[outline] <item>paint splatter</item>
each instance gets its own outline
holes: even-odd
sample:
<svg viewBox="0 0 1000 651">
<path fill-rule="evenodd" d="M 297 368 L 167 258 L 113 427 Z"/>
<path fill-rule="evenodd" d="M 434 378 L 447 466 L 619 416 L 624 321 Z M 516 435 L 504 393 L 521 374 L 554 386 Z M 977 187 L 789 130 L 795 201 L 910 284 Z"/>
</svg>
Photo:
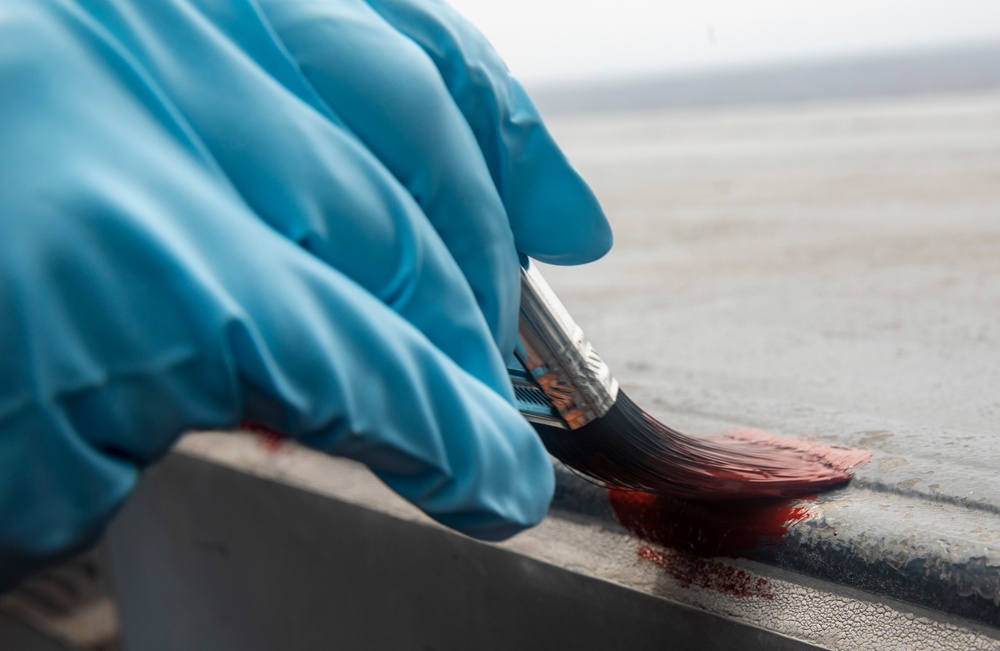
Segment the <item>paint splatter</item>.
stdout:
<svg viewBox="0 0 1000 651">
<path fill-rule="evenodd" d="M 670 553 L 643 546 L 638 553 L 640 558 L 652 562 L 673 578 L 683 588 L 696 587 L 716 591 L 739 598 L 752 597 L 773 600 L 774 596 L 769 580 L 720 561 L 703 558 L 679 552 Z"/>
</svg>

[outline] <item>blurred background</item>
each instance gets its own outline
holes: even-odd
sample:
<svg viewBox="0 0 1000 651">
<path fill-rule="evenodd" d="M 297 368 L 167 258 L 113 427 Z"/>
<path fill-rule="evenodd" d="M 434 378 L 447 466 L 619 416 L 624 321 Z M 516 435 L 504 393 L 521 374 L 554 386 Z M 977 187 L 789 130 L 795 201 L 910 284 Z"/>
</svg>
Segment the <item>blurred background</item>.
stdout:
<svg viewBox="0 0 1000 651">
<path fill-rule="evenodd" d="M 980 433 L 987 447 L 1000 407 L 1000 221 L 1000 3 L 984 0 L 853 0 L 825 2 L 711 0 L 593 2 L 456 0 L 454 4 L 491 39 L 515 75 L 526 84 L 561 146 L 596 191 L 615 230 L 616 246 L 604 260 L 579 268 L 548 268 L 545 275 L 630 393 L 663 419 L 696 432 L 715 432 L 724 422 L 787 429 L 791 412 L 835 413 Z M 938 459 L 948 442 L 939 430 L 898 440 L 897 453 Z M 980 476 L 956 459 L 954 475 Z M 802 422 L 803 431 L 820 432 L 815 418 Z M 829 434 L 850 443 L 839 425 Z M 981 482 L 992 484 L 986 463 Z"/>
<path fill-rule="evenodd" d="M 738 0 L 621 0 L 614 2 L 563 0 L 510 0 L 501 4 L 484 0 L 456 0 L 451 3 L 483 31 L 499 51 L 515 75 L 533 87 L 548 82 L 618 78 L 670 72 L 696 72 L 815 59 L 948 48 L 972 44 L 997 44 L 1000 39 L 1000 5 L 990 0 L 843 0 L 839 2 L 776 0 L 745 2 Z"/>
</svg>

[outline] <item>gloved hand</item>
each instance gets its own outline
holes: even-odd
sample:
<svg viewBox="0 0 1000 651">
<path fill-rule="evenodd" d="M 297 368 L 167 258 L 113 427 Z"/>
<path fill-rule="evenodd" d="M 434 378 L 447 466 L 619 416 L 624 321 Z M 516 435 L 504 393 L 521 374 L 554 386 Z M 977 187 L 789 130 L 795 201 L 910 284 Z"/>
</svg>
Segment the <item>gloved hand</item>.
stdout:
<svg viewBox="0 0 1000 651">
<path fill-rule="evenodd" d="M 543 518 L 553 487 L 551 466 L 535 434 L 514 408 L 503 360 L 517 337 L 518 251 L 544 261 L 575 264 L 597 258 L 611 246 L 610 230 L 593 196 L 553 143 L 526 95 L 482 37 L 448 6 L 434 0 L 7 0 L 0 11 L 0 281 L 0 586 L 37 562 L 72 550 L 98 533 L 134 486 L 141 468 L 160 457 L 184 430 L 229 427 L 249 417 L 325 451 L 361 460 L 404 497 L 444 524 L 482 538 L 501 539 Z"/>
</svg>

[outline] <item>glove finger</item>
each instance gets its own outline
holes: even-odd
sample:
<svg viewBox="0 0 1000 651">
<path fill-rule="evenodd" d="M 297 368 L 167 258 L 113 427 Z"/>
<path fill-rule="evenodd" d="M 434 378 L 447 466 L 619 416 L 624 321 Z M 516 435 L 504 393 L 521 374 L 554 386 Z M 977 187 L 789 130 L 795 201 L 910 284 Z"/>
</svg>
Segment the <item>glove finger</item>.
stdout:
<svg viewBox="0 0 1000 651">
<path fill-rule="evenodd" d="M 0 177 L 0 241 L 11 243 L 0 258 L 0 337 L 10 354 L 0 356 L 0 461 L 7 488 L 0 497 L 0 550 L 6 558 L 49 556 L 98 531 L 128 494 L 142 466 L 161 456 L 183 430 L 233 426 L 245 412 L 334 452 L 343 451 L 370 464 L 398 489 L 440 520 L 483 536 L 500 536 L 541 517 L 551 486 L 551 468 L 535 435 L 510 406 L 438 350 L 425 336 L 372 295 L 279 234 L 252 213 L 184 123 L 153 85 L 110 48 L 88 49 L 95 36 L 88 21 L 52 21 L 33 7 L 25 23 L 15 23 L 0 42 L 0 78 L 19 91 L 4 97 L 4 159 L 13 162 Z M 484 326 L 480 325 L 480 355 L 497 358 Z M 434 332 L 444 332 L 451 315 L 438 311 Z M 468 289 L 464 312 L 476 312 Z M 46 121 L 37 119 L 38 106 L 47 106 Z"/>
<path fill-rule="evenodd" d="M 517 247 L 522 252 L 541 261 L 557 264 L 578 264 L 598 259 L 610 249 L 612 242 L 611 229 L 596 197 L 553 140 L 536 108 L 523 88 L 512 76 L 485 37 L 445 2 L 437 0 L 366 0 L 369 4 L 395 28 L 418 44 L 434 62 L 457 105 L 473 131 L 507 211 Z"/>
<path fill-rule="evenodd" d="M 142 207 L 142 228 L 156 229 L 155 237 L 142 238 L 127 254 L 150 265 L 149 273 L 139 265 L 139 277 L 173 264 L 173 279 L 184 291 L 180 313 L 195 318 L 193 339 L 205 372 L 198 383 L 171 382 L 167 386 L 223 387 L 184 396 L 170 412 L 200 414 L 189 426 L 218 426 L 220 420 L 246 417 L 293 436 L 310 446 L 365 463 L 394 490 L 442 523 L 480 538 L 501 539 L 538 522 L 545 515 L 555 482 L 548 456 L 533 429 L 508 402 L 437 349 L 421 332 L 353 281 L 272 230 L 233 199 L 186 178 L 184 201 L 176 198 L 178 187 L 165 191 L 171 202 L 158 211 L 156 198 L 146 196 L 138 205 L 121 207 L 129 214 Z M 167 212 L 175 219 L 183 218 L 182 230 L 198 228 L 197 239 L 184 239 L 179 232 L 163 238 L 162 227 Z M 143 400 L 133 399 L 76 411 L 81 414 L 123 413 L 119 404 L 142 405 Z M 119 434 L 103 434 L 127 441 L 125 433 L 142 430 L 123 416 Z M 171 261 L 200 260 L 207 264 L 182 267 Z M 484 336 L 481 347 L 495 355 L 491 342 Z M 226 401 L 225 396 L 239 396 L 237 403 Z M 438 319 L 449 320 L 451 316 L 438 311 Z"/>
<path fill-rule="evenodd" d="M 207 156 L 257 215 L 377 296 L 414 325 L 462 367 L 512 400 L 512 392 L 501 357 L 481 346 L 490 333 L 502 350 L 513 350 L 519 289 L 516 255 L 503 210 L 488 184 L 453 178 L 434 178 L 424 194 L 438 196 L 437 233 L 420 207 L 373 153 L 346 129 L 340 117 L 321 102 L 254 12 L 240 3 L 225 4 L 210 13 L 218 22 L 197 21 L 168 2 L 131 7 L 127 14 L 103 17 L 119 32 L 151 34 L 166 31 L 186 47 L 172 49 L 161 43 L 130 39 L 130 58 L 141 62 L 142 85 L 164 88 L 171 104 L 170 114 L 183 116 L 179 131 L 194 134 Z M 238 98 L 239 112 L 234 116 L 233 102 L 219 101 L 220 97 Z"/>
<path fill-rule="evenodd" d="M 89 160 L 92 173 L 59 178 L 81 182 L 56 196 L 74 196 L 88 207 L 88 214 L 60 222 L 58 233 L 14 229 L 31 250 L 45 252 L 11 270 L 10 279 L 38 295 L 10 325 L 4 339 L 33 349 L 29 369 L 11 369 L 17 385 L 4 392 L 15 407 L 3 415 L 5 452 L 40 459 L 52 471 L 33 475 L 32 464 L 22 464 L 8 481 L 27 504 L 47 504 L 29 515 L 15 508 L 11 517 L 24 523 L 18 538 L 35 541 L 84 529 L 97 510 L 106 518 L 135 481 L 135 468 L 160 456 L 179 433 L 188 429 L 231 426 L 245 416 L 300 438 L 306 444 L 368 464 L 390 486 L 440 522 L 479 537 L 499 540 L 543 518 L 554 485 L 549 460 L 535 433 L 508 402 L 437 349 L 421 332 L 361 287 L 261 222 L 227 187 L 220 191 L 218 179 L 156 147 L 156 166 L 126 165 L 133 181 L 126 192 L 114 170 Z M 59 341 L 57 349 L 47 350 L 40 342 Z M 488 336 L 481 348 L 496 356 Z M 60 494 L 44 501 L 39 494 Z"/>
<path fill-rule="evenodd" d="M 103 214 L 121 226 L 101 229 L 101 244 L 127 237 L 129 250 L 108 246 L 90 247 L 73 259 L 88 275 L 108 282 L 67 287 L 50 273 L 33 284 L 54 299 L 25 315 L 21 344 L 61 337 L 61 354 L 39 355 L 32 365 L 37 377 L 47 380 L 43 395 L 27 396 L 0 418 L 4 426 L 0 453 L 39 461 L 42 473 L 31 463 L 12 464 L 7 484 L 23 502 L 4 511 L 16 524 L 2 532 L 47 553 L 92 528 L 91 516 L 108 517 L 132 487 L 139 467 L 161 455 L 181 432 L 191 428 L 226 427 L 245 416 L 293 435 L 312 447 L 365 462 L 391 487 L 441 523 L 481 538 L 502 539 L 544 518 L 553 487 L 551 464 L 534 431 L 506 401 L 435 348 L 420 332 L 363 289 L 256 220 L 230 199 L 221 202 L 188 181 L 183 184 L 190 205 L 143 195 L 137 207 L 121 202 Z M 152 342 L 138 332 L 130 298 L 150 297 L 150 280 L 166 270 L 171 273 Z M 169 223 L 177 209 L 206 223 L 194 240 Z M 122 347 L 98 365 L 92 356 L 113 339 Z M 70 334 L 58 322 L 62 308 L 77 324 Z M 145 215 L 138 221 L 123 218 L 139 206 Z M 112 279 L 126 258 L 131 273 Z M 197 209 L 211 211 L 209 221 Z"/>
<path fill-rule="evenodd" d="M 518 303 L 518 261 L 508 218 L 476 142 L 430 59 L 411 41 L 392 29 L 363 0 L 346 0 L 342 2 L 315 3 L 265 1 L 261 3 L 271 25 L 323 102 L 393 175 L 419 205 L 462 270 L 502 352 L 514 350 Z"/>
<path fill-rule="evenodd" d="M 345 131 L 315 115 L 299 115 L 292 106 L 287 111 L 303 129 L 287 126 L 279 131 L 280 137 L 245 141 L 244 156 L 252 160 L 257 156 L 278 156 L 284 163 L 265 176 L 246 176 L 216 155 L 244 200 L 272 227 L 363 287 L 422 332 L 436 346 L 467 371 L 493 388 L 500 395 L 512 401 L 512 388 L 499 350 L 513 350 L 520 283 L 516 268 L 502 271 L 497 261 L 501 249 L 507 248 L 513 257 L 513 247 L 480 241 L 483 258 L 488 248 L 497 254 L 487 268 L 474 273 L 467 263 L 464 268 L 415 201 L 374 156 Z"/>
<path fill-rule="evenodd" d="M 350 280 L 290 246 L 275 269 L 260 270 L 271 275 L 270 291 L 246 286 L 247 318 L 230 324 L 229 334 L 233 355 L 250 390 L 246 413 L 250 418 L 289 433 L 311 446 L 365 463 L 392 488 L 443 524 L 485 539 L 502 539 L 544 518 L 553 488 L 552 467 L 536 433 L 511 405 L 431 345 L 422 334 Z"/>
</svg>

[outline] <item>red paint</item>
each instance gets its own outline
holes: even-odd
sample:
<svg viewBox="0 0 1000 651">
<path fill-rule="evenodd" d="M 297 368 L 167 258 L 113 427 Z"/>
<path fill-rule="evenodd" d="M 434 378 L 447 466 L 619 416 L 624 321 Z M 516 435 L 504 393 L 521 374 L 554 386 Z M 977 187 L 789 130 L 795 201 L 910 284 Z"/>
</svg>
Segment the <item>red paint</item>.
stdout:
<svg viewBox="0 0 1000 651">
<path fill-rule="evenodd" d="M 618 521 L 628 530 L 642 539 L 703 557 L 724 556 L 736 556 L 778 544 L 789 526 L 807 518 L 811 509 L 800 500 L 734 501 L 721 502 L 689 501 L 622 489 L 611 489 L 608 495 Z"/>
<path fill-rule="evenodd" d="M 761 551 L 779 545 L 789 527 L 810 517 L 810 507 L 802 500 L 774 499 L 811 493 L 848 482 L 850 469 L 871 459 L 871 452 L 782 437 L 757 429 L 736 429 L 720 436 L 699 439 L 673 434 L 674 447 L 668 476 L 674 490 L 655 493 L 616 488 L 609 489 L 610 503 L 620 523 L 638 537 L 671 549 L 662 551 L 646 546 L 639 549 L 639 557 L 659 567 L 681 586 L 711 589 L 738 597 L 775 598 L 767 580 L 710 557 L 749 555 L 759 556 Z M 680 499 L 676 494 L 698 499 Z"/>
<path fill-rule="evenodd" d="M 760 448 L 768 448 L 776 454 L 780 451 L 801 459 L 800 469 L 807 470 L 813 465 L 817 464 L 827 468 L 831 471 L 845 475 L 849 479 L 848 470 L 867 462 L 871 459 L 872 453 L 867 450 L 846 447 L 824 443 L 818 440 L 807 440 L 782 436 L 767 431 L 754 428 L 738 428 L 728 431 L 717 438 Z"/>
<path fill-rule="evenodd" d="M 282 450 L 288 438 L 287 436 L 268 427 L 253 421 L 244 420 L 240 422 L 240 427 L 253 433 L 258 444 L 264 450 L 269 453 L 275 453 Z"/>
<path fill-rule="evenodd" d="M 869 451 L 780 436 L 763 430 L 749 428 L 733 429 L 719 436 L 705 437 L 700 445 L 704 454 L 704 462 L 689 469 L 692 477 L 688 478 L 694 487 L 689 497 L 724 500 L 750 498 L 788 497 L 812 494 L 841 485 L 849 481 L 851 469 L 870 460 L 872 455 Z"/>
<path fill-rule="evenodd" d="M 811 509 L 800 500 L 713 502 L 693 502 L 622 489 L 611 489 L 609 493 L 610 502 L 618 519 L 629 531 L 645 540 L 671 548 L 663 551 L 646 546 L 640 548 L 639 557 L 659 567 L 682 587 L 696 587 L 713 590 L 737 597 L 774 598 L 770 583 L 764 578 L 710 557 L 739 555 L 779 544 L 788 527 L 807 518 Z"/>
<path fill-rule="evenodd" d="M 639 551 L 639 557 L 659 566 L 683 588 L 697 587 L 724 593 L 739 598 L 752 597 L 773 600 L 774 594 L 768 580 L 720 561 L 695 556 L 678 552 L 669 553 L 642 546 Z"/>
</svg>

